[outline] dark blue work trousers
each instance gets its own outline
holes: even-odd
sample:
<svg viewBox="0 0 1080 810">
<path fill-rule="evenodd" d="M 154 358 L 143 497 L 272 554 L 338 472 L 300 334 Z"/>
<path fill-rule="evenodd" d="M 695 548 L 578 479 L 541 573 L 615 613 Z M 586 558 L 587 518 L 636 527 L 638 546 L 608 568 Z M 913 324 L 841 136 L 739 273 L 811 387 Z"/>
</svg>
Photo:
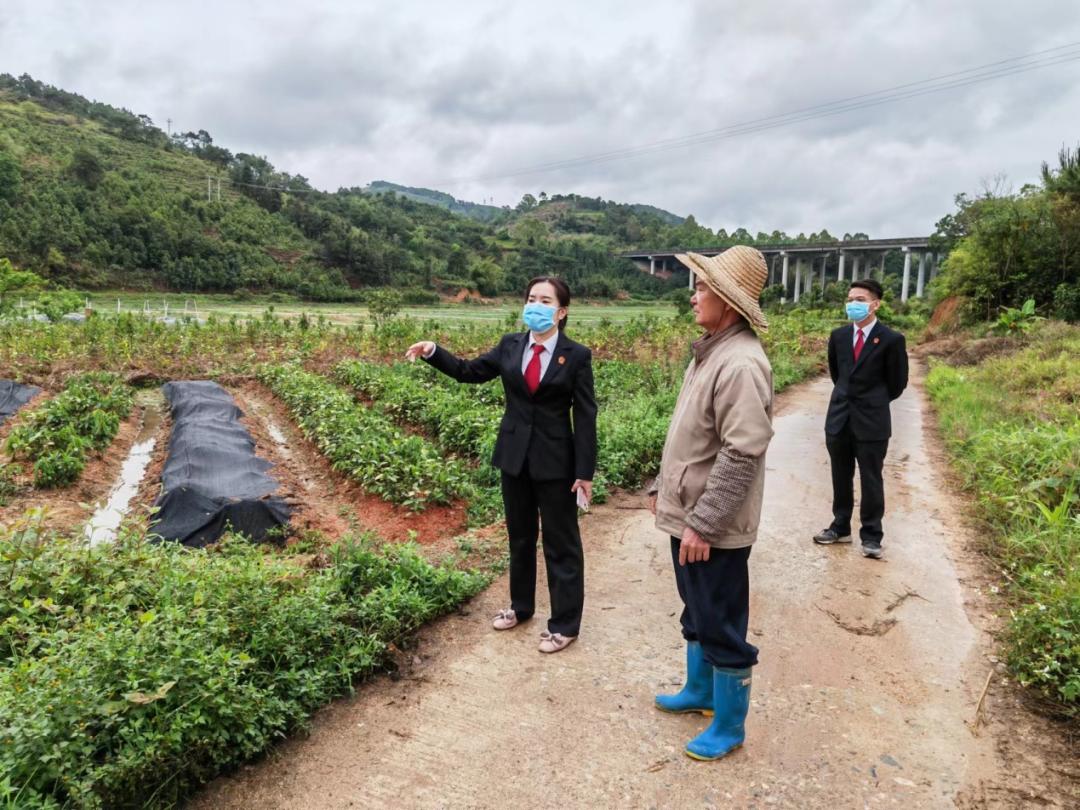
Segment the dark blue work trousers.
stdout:
<svg viewBox="0 0 1080 810">
<path fill-rule="evenodd" d="M 742 669 L 756 665 L 758 649 L 746 640 L 749 615 L 749 586 L 748 563 L 751 547 L 732 549 L 711 548 L 708 560 L 679 565 L 680 540 L 672 535 L 671 548 L 678 591 L 685 607 L 680 618 L 684 639 L 701 643 L 706 660 L 715 667 Z"/>
</svg>

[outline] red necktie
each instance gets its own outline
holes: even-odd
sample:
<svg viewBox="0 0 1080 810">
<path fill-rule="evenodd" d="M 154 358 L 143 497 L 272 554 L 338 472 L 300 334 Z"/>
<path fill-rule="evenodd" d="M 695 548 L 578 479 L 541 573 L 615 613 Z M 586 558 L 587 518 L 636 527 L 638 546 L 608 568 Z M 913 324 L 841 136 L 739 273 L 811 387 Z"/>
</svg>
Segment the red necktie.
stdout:
<svg viewBox="0 0 1080 810">
<path fill-rule="evenodd" d="M 524 373 L 525 383 L 530 395 L 534 395 L 540 384 L 541 370 L 540 354 L 543 352 L 545 347 L 541 344 L 534 344 L 532 348 L 534 353 L 527 366 Z"/>
<path fill-rule="evenodd" d="M 854 346 L 854 358 L 857 362 L 864 345 L 864 339 L 863 332 L 860 328 L 857 332 L 857 337 Z"/>
</svg>

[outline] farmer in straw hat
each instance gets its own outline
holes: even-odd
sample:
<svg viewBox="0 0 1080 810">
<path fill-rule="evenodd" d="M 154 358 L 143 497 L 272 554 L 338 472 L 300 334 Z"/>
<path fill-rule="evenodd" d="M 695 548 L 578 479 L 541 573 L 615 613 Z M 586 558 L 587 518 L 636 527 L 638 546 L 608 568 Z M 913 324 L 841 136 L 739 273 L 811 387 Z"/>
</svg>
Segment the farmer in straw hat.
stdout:
<svg viewBox="0 0 1080 810">
<path fill-rule="evenodd" d="M 666 439 L 660 471 L 649 497 L 657 528 L 669 535 L 678 591 L 684 606 L 680 622 L 687 645 L 687 676 L 680 693 L 656 696 L 655 705 L 660 710 L 678 713 L 694 712 L 713 717 L 710 726 L 688 743 L 684 752 L 698 760 L 717 760 L 742 744 L 750 697 L 751 669 L 757 662 L 757 649 L 746 640 L 749 608 L 748 556 L 756 539 L 762 501 L 766 450 L 772 436 L 773 379 L 771 367 L 756 333 L 768 328 L 757 301 L 768 276 L 764 256 L 753 248 L 738 245 L 713 258 L 691 253 L 676 257 L 696 275 L 695 293 L 691 300 L 696 321 L 706 332 L 696 342 Z"/>
</svg>

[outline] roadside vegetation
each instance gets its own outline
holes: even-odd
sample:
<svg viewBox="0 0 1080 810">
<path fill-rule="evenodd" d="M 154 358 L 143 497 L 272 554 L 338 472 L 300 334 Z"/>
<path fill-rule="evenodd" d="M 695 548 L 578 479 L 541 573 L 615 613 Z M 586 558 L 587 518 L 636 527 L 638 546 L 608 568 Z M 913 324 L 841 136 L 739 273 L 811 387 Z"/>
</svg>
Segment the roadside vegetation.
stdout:
<svg viewBox="0 0 1080 810">
<path fill-rule="evenodd" d="M 1000 567 L 1011 608 L 1006 642 L 1010 665 L 1021 683 L 1034 689 L 1053 704 L 1053 709 L 1073 717 L 1080 716 L 1080 406 L 1080 327 L 1050 321 L 1032 330 L 1024 348 L 1008 355 L 992 357 L 976 365 L 953 366 L 936 364 L 926 384 L 936 407 L 944 440 L 966 487 L 973 493 L 983 529 L 983 548 Z"/>
<path fill-rule="evenodd" d="M 1056 167 L 1043 163 L 1040 183 L 1012 193 L 995 186 L 976 198 L 958 195 L 956 212 L 939 221 L 937 239 L 950 253 L 931 288 L 937 300 L 945 301 L 955 317 L 930 323 L 939 333 L 962 327 L 958 342 L 970 348 L 933 367 L 926 383 L 939 415 L 943 437 L 955 467 L 973 496 L 987 554 L 1000 567 L 1010 608 L 1006 643 L 1010 667 L 1018 680 L 1044 698 L 1050 712 L 1080 718 L 1080 325 L 1080 148 L 1060 150 Z"/>
</svg>

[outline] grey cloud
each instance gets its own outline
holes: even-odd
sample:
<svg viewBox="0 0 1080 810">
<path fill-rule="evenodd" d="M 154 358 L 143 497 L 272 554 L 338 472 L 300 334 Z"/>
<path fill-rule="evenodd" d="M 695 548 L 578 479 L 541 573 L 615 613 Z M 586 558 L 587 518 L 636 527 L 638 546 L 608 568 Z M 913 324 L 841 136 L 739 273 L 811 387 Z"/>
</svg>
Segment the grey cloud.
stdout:
<svg viewBox="0 0 1080 810">
<path fill-rule="evenodd" d="M 833 0 L 772 3 L 629 4 L 622 2 L 511 4 L 489 0 L 462 7 L 405 0 L 362 10 L 343 0 L 314 0 L 305 7 L 209 3 L 159 8 L 102 0 L 89 15 L 80 4 L 55 0 L 9 0 L 0 14 L 0 70 L 36 76 L 185 129 L 207 129 L 223 147 L 266 155 L 276 165 L 329 189 L 380 179 L 440 186 L 459 197 L 515 203 L 525 191 L 570 192 L 657 205 L 695 217 L 711 227 L 894 234 L 927 231 L 951 206 L 955 192 L 977 189 L 981 178 L 1007 172 L 1017 188 L 1080 129 L 1080 62 L 710 143 L 617 162 L 589 162 L 571 170 L 486 179 L 536 165 L 686 135 L 938 75 L 1080 38 L 1073 0 L 1034 0 L 1021 8 L 1002 0 L 957 2 Z"/>
</svg>

